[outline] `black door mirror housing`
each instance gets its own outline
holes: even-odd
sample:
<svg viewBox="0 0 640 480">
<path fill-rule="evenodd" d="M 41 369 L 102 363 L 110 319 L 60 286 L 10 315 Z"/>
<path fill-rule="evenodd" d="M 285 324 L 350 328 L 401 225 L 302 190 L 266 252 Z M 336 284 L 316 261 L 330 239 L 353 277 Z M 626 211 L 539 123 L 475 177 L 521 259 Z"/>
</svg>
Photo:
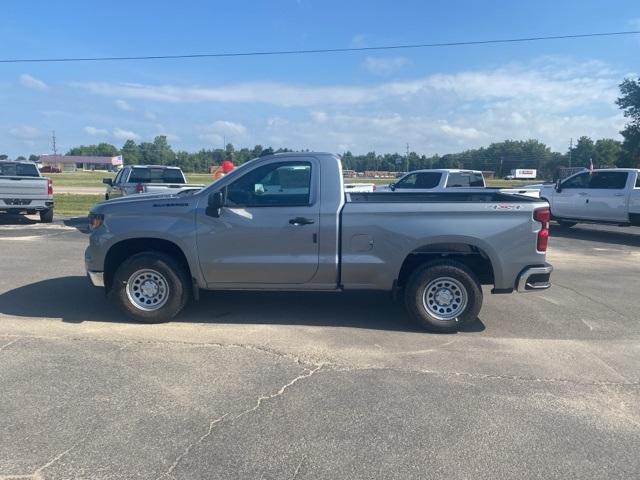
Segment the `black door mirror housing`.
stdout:
<svg viewBox="0 0 640 480">
<path fill-rule="evenodd" d="M 396 188 L 396 184 L 395 183 L 391 183 L 390 185 L 389 183 L 389 187 L 391 191 L 395 191 Z"/>
<path fill-rule="evenodd" d="M 221 213 L 221 210 L 224 205 L 225 198 L 224 197 L 224 193 L 221 191 L 211 193 L 208 197 L 208 205 L 206 211 L 206 215 L 214 217 L 219 217 Z"/>
<path fill-rule="evenodd" d="M 102 183 L 107 185 L 109 186 L 113 186 L 113 182 L 112 178 L 103 178 L 102 181 Z"/>
<path fill-rule="evenodd" d="M 555 188 L 556 192 L 560 193 L 562 190 L 562 186 L 561 179 L 558 179 L 556 182 Z"/>
</svg>

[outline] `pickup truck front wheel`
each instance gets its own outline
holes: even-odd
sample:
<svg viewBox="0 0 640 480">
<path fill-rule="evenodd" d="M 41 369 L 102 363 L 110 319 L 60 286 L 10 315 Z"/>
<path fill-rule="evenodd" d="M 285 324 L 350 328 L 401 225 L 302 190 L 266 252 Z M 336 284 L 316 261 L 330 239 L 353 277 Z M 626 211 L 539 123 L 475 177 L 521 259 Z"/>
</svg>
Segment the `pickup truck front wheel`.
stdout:
<svg viewBox="0 0 640 480">
<path fill-rule="evenodd" d="M 116 271 L 109 294 L 110 298 L 132 319 L 146 323 L 160 323 L 171 320 L 183 309 L 189 299 L 189 283 L 188 276 L 179 263 L 169 256 L 159 252 L 143 252 L 135 255 L 124 261 Z"/>
<path fill-rule="evenodd" d="M 459 263 L 451 261 L 438 261 L 420 266 L 410 277 L 405 290 L 405 301 L 406 307 L 411 316 L 422 326 L 428 330 L 439 332 L 455 332 L 466 323 L 470 323 L 476 319 L 482 305 L 483 296 L 479 281 L 473 273 L 465 266 Z"/>
</svg>

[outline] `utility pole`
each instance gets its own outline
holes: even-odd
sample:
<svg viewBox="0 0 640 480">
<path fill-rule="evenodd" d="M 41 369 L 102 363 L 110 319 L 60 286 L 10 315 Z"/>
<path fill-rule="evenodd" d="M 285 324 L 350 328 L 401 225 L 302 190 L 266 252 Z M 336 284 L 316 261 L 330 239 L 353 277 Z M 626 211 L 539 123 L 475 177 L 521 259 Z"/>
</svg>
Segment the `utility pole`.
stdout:
<svg viewBox="0 0 640 480">
<path fill-rule="evenodd" d="M 52 144 L 53 154 L 56 155 L 57 155 L 56 137 L 55 132 L 56 131 L 52 131 Z"/>
<path fill-rule="evenodd" d="M 572 166 L 572 148 L 573 140 L 571 137 L 570 141 L 569 152 L 569 168 L 573 167 Z"/>
<path fill-rule="evenodd" d="M 409 145 L 407 142 L 406 147 L 406 167 L 405 172 L 408 172 L 409 170 Z"/>
</svg>

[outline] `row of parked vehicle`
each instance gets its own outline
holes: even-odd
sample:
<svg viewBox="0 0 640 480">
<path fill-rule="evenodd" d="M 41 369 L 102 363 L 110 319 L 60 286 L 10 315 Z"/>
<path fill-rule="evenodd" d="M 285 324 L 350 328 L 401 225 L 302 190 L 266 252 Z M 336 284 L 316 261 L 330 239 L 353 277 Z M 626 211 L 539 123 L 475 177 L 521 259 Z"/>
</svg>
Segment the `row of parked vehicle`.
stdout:
<svg viewBox="0 0 640 480">
<path fill-rule="evenodd" d="M 579 172 L 554 184 L 539 184 L 516 188 L 498 188 L 499 192 L 545 199 L 549 204 L 552 216 L 563 226 L 569 227 L 581 222 L 627 225 L 640 225 L 640 170 L 615 168 Z M 53 186 L 49 178 L 43 177 L 34 163 L 25 161 L 0 161 L 0 211 L 18 213 L 39 214 L 42 222 L 52 222 L 54 211 Z M 105 199 L 108 200 L 133 194 L 173 194 L 182 195 L 202 189 L 205 185 L 189 184 L 182 170 L 176 166 L 127 166 L 120 170 L 114 178 L 102 179 L 106 187 Z M 408 172 L 396 181 L 384 186 L 378 186 L 373 183 L 344 183 L 344 193 L 388 192 L 407 193 L 421 193 L 486 188 L 485 179 L 481 171 L 458 169 L 432 169 Z"/>
</svg>

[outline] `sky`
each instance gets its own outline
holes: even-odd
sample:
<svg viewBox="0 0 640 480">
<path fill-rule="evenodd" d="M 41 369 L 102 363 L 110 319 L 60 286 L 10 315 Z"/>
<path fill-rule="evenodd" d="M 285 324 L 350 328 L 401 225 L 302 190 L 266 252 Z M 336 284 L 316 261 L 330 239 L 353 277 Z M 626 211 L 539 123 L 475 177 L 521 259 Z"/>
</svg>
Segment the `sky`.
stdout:
<svg viewBox="0 0 640 480">
<path fill-rule="evenodd" d="M 615 103 L 620 81 L 640 75 L 640 35 L 631 36 L 436 48 L 303 55 L 111 62 L 49 63 L 0 63 L 0 152 L 12 156 L 51 153 L 51 132 L 55 130 L 59 152 L 80 144 L 111 143 L 119 147 L 128 139 L 151 142 L 156 135 L 166 135 L 173 148 L 190 151 L 222 147 L 225 141 L 239 147 L 256 145 L 336 152 L 404 152 L 407 146 L 420 154 L 445 154 L 504 140 L 536 138 L 558 151 L 566 151 L 570 137 L 618 138 L 625 121 Z M 32 0 L 28 2 L 4 2 L 0 27 L 0 59 L 184 54 L 355 47 L 478 40 L 630 30 L 640 30 L 640 4 L 638 0 L 580 1 L 431 0 L 415 1 L 310 0 L 230 1 L 98 1 L 72 0 L 57 2 Z"/>
</svg>

